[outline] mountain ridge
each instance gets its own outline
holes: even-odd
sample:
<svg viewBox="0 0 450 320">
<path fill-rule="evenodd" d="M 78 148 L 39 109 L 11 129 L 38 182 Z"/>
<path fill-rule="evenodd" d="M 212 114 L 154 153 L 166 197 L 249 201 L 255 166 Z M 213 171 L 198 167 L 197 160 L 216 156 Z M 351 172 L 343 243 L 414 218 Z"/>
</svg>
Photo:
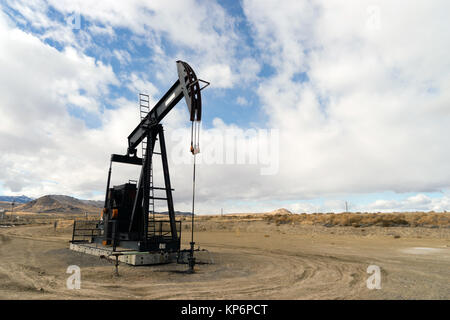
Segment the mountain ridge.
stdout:
<svg viewBox="0 0 450 320">
<path fill-rule="evenodd" d="M 70 196 L 62 195 L 46 195 L 23 204 L 17 206 L 15 210 L 20 211 L 42 213 L 91 213 L 98 212 L 98 209 L 101 208 L 101 201 L 89 200 L 81 200 Z"/>
<path fill-rule="evenodd" d="M 22 196 L 0 196 L 0 201 L 3 202 L 9 202 L 22 203 L 26 203 L 35 199 L 31 198 L 30 198 L 24 195 L 20 195 Z"/>
</svg>

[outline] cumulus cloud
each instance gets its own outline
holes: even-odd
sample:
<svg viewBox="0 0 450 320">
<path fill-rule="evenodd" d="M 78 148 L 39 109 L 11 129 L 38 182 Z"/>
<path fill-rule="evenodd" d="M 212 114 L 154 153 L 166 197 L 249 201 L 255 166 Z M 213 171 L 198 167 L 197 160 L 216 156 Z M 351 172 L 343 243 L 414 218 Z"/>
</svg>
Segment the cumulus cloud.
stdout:
<svg viewBox="0 0 450 320">
<path fill-rule="evenodd" d="M 435 212 L 448 211 L 450 208 L 450 198 L 445 195 L 439 198 L 432 198 L 423 194 L 418 194 L 402 200 L 378 200 L 364 207 L 365 208 L 360 207 L 359 209 L 365 209 L 368 211 L 384 212 L 401 211 L 437 211 Z"/>
<path fill-rule="evenodd" d="M 68 105 L 72 105 L 76 108 L 90 112 L 99 113 L 100 109 L 98 102 L 99 96 L 109 94 L 108 85 L 117 84 L 117 79 L 111 68 L 92 58 L 82 54 L 70 47 L 58 51 L 37 38 L 18 29 L 8 23 L 3 14 L 0 14 L 0 44 L 2 48 L 9 48 L 0 52 L 0 84 L 0 102 L 2 114 L 0 118 L 0 143 L 2 147 L 0 179 L 5 187 L 14 192 L 29 192 L 31 196 L 44 192 L 63 192 L 81 194 L 81 186 L 92 184 L 99 187 L 94 178 L 103 164 L 100 159 L 107 161 L 108 157 L 103 154 L 107 149 L 108 135 L 115 135 L 114 131 L 105 133 L 100 139 L 96 130 L 89 130 L 81 119 L 69 115 Z M 54 187 L 44 188 L 43 180 L 57 181 Z M 112 111 L 107 111 L 104 115 L 107 125 L 111 116 Z M 122 132 L 126 124 L 116 132 Z M 122 115 L 123 120 L 130 116 Z M 117 115 L 120 111 L 113 111 Z"/>
<path fill-rule="evenodd" d="M 387 191 L 418 193 L 413 197 L 403 200 L 379 200 L 358 209 L 376 210 L 447 209 L 449 204 L 448 196 L 430 198 L 422 193 L 450 188 L 450 167 L 447 137 L 450 118 L 450 61 L 447 57 L 450 41 L 446 33 L 450 23 L 446 16 L 448 2 L 338 1 L 268 1 L 244 0 L 242 5 L 254 47 L 250 48 L 237 29 L 235 18 L 217 3 L 210 1 L 127 1 L 35 0 L 31 1 L 9 1 L 1 8 L 10 15 L 0 13 L 0 42 L 3 49 L 0 53 L 0 109 L 0 142 L 2 146 L 0 180 L 6 190 L 37 195 L 48 193 L 64 193 L 92 198 L 103 191 L 109 154 L 125 152 L 126 138 L 138 121 L 137 103 L 123 98 L 112 98 L 111 85 L 127 87 L 131 92 L 149 92 L 153 102 L 160 98 L 155 81 L 170 83 L 177 77 L 173 62 L 178 59 L 188 60 L 195 67 L 199 76 L 212 82 L 212 89 L 232 89 L 243 84 L 259 96 L 261 110 L 268 118 L 267 127 L 279 130 L 277 143 L 266 138 L 263 143 L 275 149 L 280 169 L 273 175 L 261 175 L 261 163 L 236 165 L 200 162 L 198 176 L 200 210 L 207 212 L 225 206 L 229 211 L 276 209 L 283 200 L 291 203 L 289 208 L 295 211 L 340 210 L 343 204 L 332 200 L 318 206 L 298 200 L 318 197 Z M 110 65 L 101 62 L 86 52 L 93 44 L 91 34 L 114 38 L 121 27 L 131 31 L 130 46 L 143 45 L 151 51 L 149 70 L 115 73 Z M 171 112 L 165 123 L 171 152 L 179 150 L 181 144 L 189 148 L 189 129 L 186 125 L 187 113 L 184 106 Z M 182 210 L 189 209 L 192 173 L 192 157 L 187 162 L 171 166 L 176 200 Z M 246 130 L 217 119 L 211 127 L 202 131 L 201 146 L 204 155 L 217 146 L 214 133 L 236 131 L 245 136 Z M 63 15 L 78 13 L 89 23 L 89 27 L 76 33 L 68 26 L 49 17 L 49 7 Z M 99 117 L 100 127 L 90 129 L 83 120 L 71 113 L 69 107 Z M 123 64 L 132 64 L 134 56 L 127 51 L 103 48 Z M 114 179 L 119 183 L 137 173 L 121 167 Z M 243 97 L 233 96 L 229 101 L 245 104 Z M 58 50 L 48 44 L 49 39 L 63 46 Z M 27 22 L 32 24 L 34 31 L 22 31 Z M 105 100 L 114 108 L 105 108 Z M 224 145 L 225 154 L 232 148 Z M 168 133 L 181 132 L 178 137 Z"/>
<path fill-rule="evenodd" d="M 249 104 L 248 100 L 245 97 L 239 96 L 236 99 L 236 103 L 239 105 L 243 106 L 247 106 Z"/>
<path fill-rule="evenodd" d="M 137 102 L 121 98 L 111 98 L 110 85 L 123 85 L 133 92 L 148 92 L 152 102 L 156 102 L 158 91 L 144 72 L 133 72 L 116 75 L 111 67 L 85 53 L 83 47 L 66 45 L 60 51 L 44 42 L 43 33 L 26 32 L 17 27 L 17 16 L 12 20 L 2 13 L 0 17 L 1 28 L 0 39 L 2 47 L 9 49 L 1 52 L 2 86 L 0 103 L 4 116 L 0 119 L 2 152 L 0 159 L 3 169 L 0 174 L 0 180 L 4 189 L 14 193 L 26 193 L 30 196 L 38 196 L 48 193 L 64 193 L 82 197 L 102 197 L 98 192 L 104 189 L 105 177 L 110 153 L 126 153 L 126 138 L 138 122 Z M 110 31 L 109 26 L 123 26 L 146 36 L 155 31 L 173 33 L 172 27 L 163 20 L 159 26 L 145 27 L 150 30 L 139 29 L 130 22 L 140 17 L 135 6 L 130 4 L 112 11 L 93 10 L 82 5 L 76 10 L 89 18 L 89 12 L 96 11 L 101 16 L 90 17 Z M 205 3 L 201 10 L 184 11 L 183 15 L 195 12 L 202 15 L 198 20 L 210 30 L 200 30 L 191 36 L 193 41 L 214 42 L 221 54 L 226 55 L 225 45 L 230 42 L 229 38 L 211 38 L 212 22 L 225 26 L 229 23 L 222 18 L 213 19 L 204 8 L 218 5 Z M 28 6 L 23 2 L 16 3 L 14 8 L 26 19 L 36 19 L 26 14 L 34 10 L 34 14 L 45 17 L 48 23 L 35 25 L 47 32 L 59 24 L 47 16 L 48 4 L 35 1 Z M 203 68 L 218 80 L 217 87 L 230 87 L 232 82 L 230 65 L 216 63 L 217 58 L 205 58 L 211 65 L 203 64 Z M 186 127 L 187 110 L 181 109 L 172 112 L 165 121 L 168 128 Z M 113 183 L 122 183 L 129 178 L 137 178 L 137 171 L 118 166 L 113 175 Z M 85 121 L 76 115 L 82 112 L 97 115 L 100 123 L 95 129 L 87 127 Z M 76 9 L 72 6 L 60 7 L 57 3 L 49 3 L 66 15 Z M 167 15 L 167 6 L 154 8 L 154 14 L 146 10 L 146 14 Z M 188 186 L 189 176 L 180 175 L 180 182 Z M 122 52 L 116 52 L 118 58 L 129 59 Z M 224 10 L 218 7 L 215 16 L 224 14 Z M 191 42 L 180 43 L 190 48 L 196 44 Z M 187 193 L 182 190 L 180 198 L 187 200 Z M 125 11 L 131 13 L 133 17 L 121 17 Z M 113 108 L 104 108 L 105 100 Z M 228 76 L 219 75 L 226 69 Z M 229 37 L 230 33 L 223 31 L 224 37 Z M 111 4 L 98 2 L 106 7 Z M 176 73 L 172 60 L 171 68 Z M 168 29 L 161 29 L 164 24 Z"/>
<path fill-rule="evenodd" d="M 277 186 L 290 186 L 288 192 L 282 187 L 279 197 L 311 197 L 336 194 L 374 192 L 389 190 L 398 192 L 437 191 L 448 188 L 450 180 L 450 164 L 445 159 L 449 157 L 447 145 L 449 114 L 449 60 L 446 56 L 450 46 L 449 38 L 444 33 L 450 24 L 441 11 L 449 5 L 444 1 L 429 3 L 418 1 L 404 5 L 387 1 L 378 1 L 381 28 L 374 30 L 367 28 L 367 20 L 371 18 L 369 8 L 372 3 L 366 1 L 266 1 L 262 4 L 258 1 L 246 0 L 243 5 L 247 18 L 251 24 L 258 47 L 263 53 L 264 62 L 273 67 L 274 73 L 260 84 L 258 92 L 266 112 L 270 115 L 270 125 L 280 129 L 280 173 L 272 182 Z M 296 75 L 306 73 L 306 81 L 297 80 Z"/>
<path fill-rule="evenodd" d="M 92 2 L 80 0 L 49 0 L 48 4 L 65 15 L 73 13 L 79 14 L 86 20 L 94 25 L 90 28 L 97 33 L 112 34 L 114 28 L 125 28 L 132 31 L 135 37 L 131 40 L 144 43 L 151 48 L 154 53 L 152 66 L 153 72 L 157 74 L 160 80 L 169 81 L 173 78 L 172 65 L 169 61 L 184 59 L 197 66 L 207 80 L 214 81 L 216 88 L 229 88 L 239 80 L 241 73 L 244 81 L 253 76 L 259 67 L 255 59 L 247 58 L 245 66 L 249 72 L 244 73 L 238 72 L 244 67 L 236 57 L 237 52 L 247 47 L 246 43 L 239 38 L 235 25 L 235 19 L 231 16 L 216 2 L 191 0 L 167 1 L 160 0 L 154 1 L 135 0 L 123 2 L 119 1 L 114 2 L 103 0 Z M 164 42 L 170 42 L 176 52 L 175 56 L 168 54 L 164 48 Z"/>
</svg>

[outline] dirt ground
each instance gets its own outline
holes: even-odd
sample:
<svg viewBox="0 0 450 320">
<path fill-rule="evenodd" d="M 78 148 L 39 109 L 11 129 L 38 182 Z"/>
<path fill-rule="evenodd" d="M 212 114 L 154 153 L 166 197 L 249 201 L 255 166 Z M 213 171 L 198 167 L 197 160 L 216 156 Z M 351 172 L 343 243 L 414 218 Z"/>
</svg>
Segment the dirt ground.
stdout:
<svg viewBox="0 0 450 320">
<path fill-rule="evenodd" d="M 114 276 L 114 265 L 106 260 L 68 250 L 71 233 L 71 221 L 61 221 L 55 231 L 52 223 L 20 225 L 0 229 L 0 299 L 450 299 L 450 228 L 392 227 L 388 228 L 373 226 L 365 228 L 288 225 L 277 225 L 260 219 L 218 218 L 198 220 L 195 242 L 205 251 L 198 254 L 198 261 L 209 263 L 196 265 L 196 274 L 184 274 L 187 266 L 174 264 L 136 267 L 121 264 L 119 268 L 120 277 Z M 66 283 L 69 276 L 66 271 L 71 264 L 81 267 L 81 290 L 67 290 Z M 367 271 L 368 265 L 378 265 L 381 270 L 381 289 L 367 289 L 366 280 L 371 276 Z M 190 235 L 188 228 L 183 230 L 183 247 L 187 249 Z"/>
</svg>

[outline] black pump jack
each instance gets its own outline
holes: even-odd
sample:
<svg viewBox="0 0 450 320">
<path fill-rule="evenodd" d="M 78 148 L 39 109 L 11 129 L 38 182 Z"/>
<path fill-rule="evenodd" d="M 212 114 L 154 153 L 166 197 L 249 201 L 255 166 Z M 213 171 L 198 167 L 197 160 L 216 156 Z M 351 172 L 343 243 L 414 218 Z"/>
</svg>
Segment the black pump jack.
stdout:
<svg viewBox="0 0 450 320">
<path fill-rule="evenodd" d="M 181 225 L 176 221 L 174 208 L 165 140 L 163 127 L 160 123 L 164 118 L 184 96 L 189 111 L 192 124 L 191 151 L 194 156 L 194 178 L 193 185 L 195 189 L 195 154 L 199 152 L 197 137 L 197 132 L 202 113 L 201 91 L 210 83 L 197 78 L 193 70 L 186 62 L 177 61 L 178 79 L 166 93 L 147 114 L 128 137 L 128 146 L 126 155 L 112 154 L 108 175 L 105 200 L 101 223 L 102 233 L 94 241 L 113 246 L 114 250 L 118 247 L 141 251 L 154 251 L 175 252 L 180 250 Z M 135 183 L 131 182 L 110 188 L 112 166 L 113 162 L 142 166 L 139 181 Z M 149 205 L 156 200 L 167 201 L 169 221 L 158 221 L 149 217 Z M 152 181 L 152 163 L 155 153 L 161 156 L 164 179 L 164 187 L 154 187 Z M 195 261 L 193 255 L 194 247 L 193 234 L 192 232 L 189 266 L 192 272 Z M 141 159 L 137 155 L 137 148 L 142 142 L 146 139 L 145 153 Z M 165 190 L 165 197 L 154 197 L 152 190 Z M 155 146 L 159 139 L 160 153 L 154 152 Z M 192 231 L 193 233 L 194 202 L 192 208 Z M 205 84 L 202 88 L 201 83 Z"/>
</svg>

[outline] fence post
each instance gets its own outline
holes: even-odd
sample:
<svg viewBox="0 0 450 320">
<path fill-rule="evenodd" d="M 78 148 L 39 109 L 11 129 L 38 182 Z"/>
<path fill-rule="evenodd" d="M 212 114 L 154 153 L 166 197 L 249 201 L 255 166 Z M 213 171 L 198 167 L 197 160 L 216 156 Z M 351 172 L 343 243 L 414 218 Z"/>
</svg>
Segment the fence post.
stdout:
<svg viewBox="0 0 450 320">
<path fill-rule="evenodd" d="M 72 242 L 74 242 L 75 233 L 76 227 L 75 228 L 76 222 L 76 220 L 74 220 L 73 230 L 72 237 Z"/>
</svg>

